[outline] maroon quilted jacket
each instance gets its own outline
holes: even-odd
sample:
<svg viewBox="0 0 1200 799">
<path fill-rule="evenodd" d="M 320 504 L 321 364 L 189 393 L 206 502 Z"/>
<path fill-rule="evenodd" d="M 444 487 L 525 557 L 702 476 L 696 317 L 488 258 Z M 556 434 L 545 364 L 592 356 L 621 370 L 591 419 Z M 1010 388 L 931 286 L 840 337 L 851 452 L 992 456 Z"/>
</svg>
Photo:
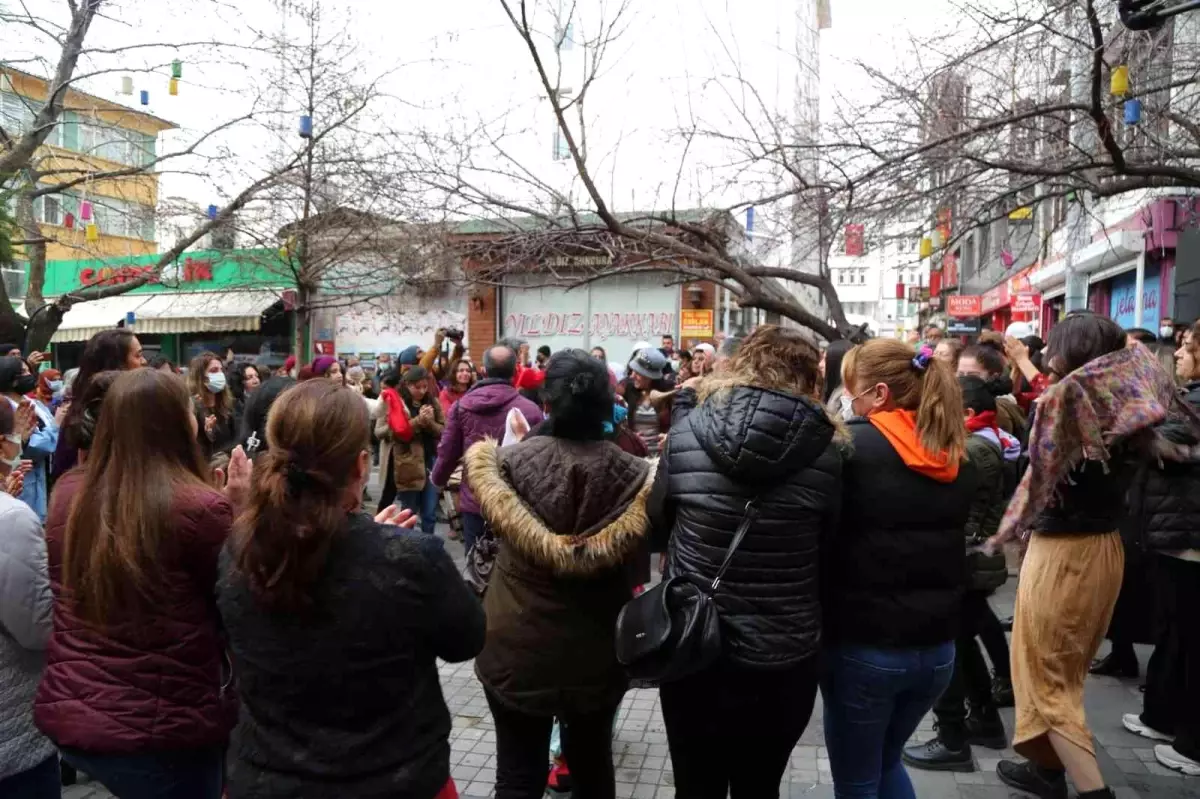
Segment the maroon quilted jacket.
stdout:
<svg viewBox="0 0 1200 799">
<path fill-rule="evenodd" d="M 160 601 L 143 618 L 99 629 L 80 621 L 63 595 L 62 576 L 63 538 L 71 501 L 82 486 L 83 470 L 75 468 L 56 483 L 45 528 L 54 603 L 53 616 L 54 630 L 47 651 L 47 665 L 35 699 L 34 715 L 37 726 L 57 744 L 106 755 L 224 745 L 237 714 L 214 599 L 218 555 L 233 523 L 232 507 L 220 492 L 199 487 L 181 490 L 174 499 L 174 539 L 163 543 L 160 560 L 165 580 Z"/>
</svg>

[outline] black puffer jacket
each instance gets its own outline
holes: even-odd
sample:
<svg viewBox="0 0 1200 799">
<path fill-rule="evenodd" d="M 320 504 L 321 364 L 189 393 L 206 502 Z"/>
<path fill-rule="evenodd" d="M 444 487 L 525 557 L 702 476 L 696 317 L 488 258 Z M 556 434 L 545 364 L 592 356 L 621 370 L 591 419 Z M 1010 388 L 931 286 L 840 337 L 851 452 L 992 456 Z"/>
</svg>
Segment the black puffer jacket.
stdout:
<svg viewBox="0 0 1200 799">
<path fill-rule="evenodd" d="M 1171 453 L 1159 452 L 1157 457 L 1146 459 L 1139 464 L 1129 494 L 1129 518 L 1126 523 L 1133 526 L 1131 541 L 1137 541 L 1147 551 L 1168 552 L 1200 548 L 1200 459 L 1183 462 L 1171 459 Z M 1200 443 L 1200 438 L 1186 421 L 1176 416 L 1156 428 L 1159 437 L 1173 444 L 1182 444 L 1195 449 Z M 1186 386 L 1184 400 L 1200 413 L 1200 382 L 1194 382 Z"/>
<path fill-rule="evenodd" d="M 897 648 L 933 646 L 956 638 L 959 625 L 959 608 L 967 577 L 964 535 L 977 478 L 976 468 L 968 461 L 963 463 L 954 482 L 942 483 L 907 467 L 885 436 L 866 419 L 850 420 L 854 451 L 845 466 L 841 522 L 824 571 L 827 635 L 833 642 Z"/>
<path fill-rule="evenodd" d="M 834 442 L 835 427 L 822 407 L 812 399 L 741 385 L 711 396 L 696 408 L 696 394 L 688 388 L 676 396 L 673 424 L 650 504 L 656 535 L 669 535 L 669 573 L 688 575 L 705 585 L 711 584 L 750 500 L 758 499 L 758 516 L 738 549 L 716 595 L 725 654 L 734 664 L 754 668 L 783 668 L 812 656 L 820 646 L 821 626 L 818 579 L 818 561 L 821 539 L 835 528 L 841 501 L 842 455 Z"/>
</svg>

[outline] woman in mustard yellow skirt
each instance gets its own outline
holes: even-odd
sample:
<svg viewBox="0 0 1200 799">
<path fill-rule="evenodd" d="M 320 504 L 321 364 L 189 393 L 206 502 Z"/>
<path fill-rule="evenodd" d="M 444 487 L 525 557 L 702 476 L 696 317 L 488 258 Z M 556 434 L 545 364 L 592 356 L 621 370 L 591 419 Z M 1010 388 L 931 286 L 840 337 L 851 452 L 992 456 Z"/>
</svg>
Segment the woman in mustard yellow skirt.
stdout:
<svg viewBox="0 0 1200 799">
<path fill-rule="evenodd" d="M 1036 403 L 1029 447 L 1030 464 L 992 545 L 1021 536 L 1028 542 L 1015 605 L 1011 658 L 1016 714 L 1013 747 L 1027 762 L 1001 761 L 996 772 L 1005 783 L 1048 799 L 1067 799 L 1067 774 L 1083 799 L 1113 798 L 1099 770 L 1083 701 L 1085 679 L 1109 624 L 1122 582 L 1124 554 L 1117 527 L 1125 511 L 1125 494 L 1132 476 L 1129 460 L 1175 406 L 1174 382 L 1144 347 L 1127 348 L 1125 332 L 1110 319 L 1087 311 L 1071 313 L 1051 331 L 1043 361 L 1050 368 L 1052 384 Z"/>
</svg>

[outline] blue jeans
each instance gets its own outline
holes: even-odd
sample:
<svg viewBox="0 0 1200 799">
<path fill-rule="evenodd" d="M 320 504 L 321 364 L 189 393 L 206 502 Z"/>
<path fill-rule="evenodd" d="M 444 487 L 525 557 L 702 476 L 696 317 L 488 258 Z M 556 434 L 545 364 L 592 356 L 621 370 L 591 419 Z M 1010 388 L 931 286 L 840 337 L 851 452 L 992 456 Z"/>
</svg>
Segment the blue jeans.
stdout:
<svg viewBox="0 0 1200 799">
<path fill-rule="evenodd" d="M 463 512 L 461 514 L 463 533 L 463 542 L 465 550 L 469 551 L 474 542 L 483 535 L 485 522 L 483 516 L 478 513 Z"/>
<path fill-rule="evenodd" d="M 885 649 L 862 646 L 844 646 L 829 650 L 821 687 L 824 705 L 825 735 L 837 799 L 916 799 L 913 786 L 901 760 L 902 750 L 919 723 L 951 681 L 956 646 L 952 640 L 933 647 L 914 649 Z"/>
<path fill-rule="evenodd" d="M 405 491 L 397 492 L 396 503 L 418 515 L 420 520 L 420 529 L 427 534 L 434 534 L 436 529 L 436 515 L 439 490 L 427 479 L 424 489 L 417 491 Z"/>
<path fill-rule="evenodd" d="M 57 753 L 36 766 L 0 780 L 0 797 L 7 799 L 58 799 L 61 795 L 61 774 L 58 756 Z"/>
<path fill-rule="evenodd" d="M 63 759 L 77 770 L 85 773 L 101 784 L 119 799 L 222 799 L 224 748 L 167 751 L 132 755 L 111 755 L 86 752 L 68 747 L 60 747 Z"/>
</svg>

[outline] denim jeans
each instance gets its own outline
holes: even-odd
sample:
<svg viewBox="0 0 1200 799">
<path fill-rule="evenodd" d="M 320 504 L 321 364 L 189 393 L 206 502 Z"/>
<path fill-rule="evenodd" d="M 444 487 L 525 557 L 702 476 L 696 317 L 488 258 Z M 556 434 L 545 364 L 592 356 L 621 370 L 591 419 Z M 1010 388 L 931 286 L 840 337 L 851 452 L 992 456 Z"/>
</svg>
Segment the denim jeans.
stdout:
<svg viewBox="0 0 1200 799">
<path fill-rule="evenodd" d="M 901 760 L 903 748 L 919 723 L 949 683 L 953 672 L 955 651 L 954 641 L 927 648 L 889 649 L 850 645 L 830 649 L 821 683 L 824 706 L 825 737 L 837 799 L 916 799 L 912 784 Z"/>
<path fill-rule="evenodd" d="M 67 747 L 60 747 L 63 759 L 79 771 L 87 774 L 120 799 L 218 799 L 222 797 L 224 747 L 204 749 L 152 752 L 135 755 L 112 755 L 87 752 Z"/>
<path fill-rule="evenodd" d="M 0 797 L 7 799 L 59 799 L 61 795 L 61 774 L 58 755 L 56 754 L 33 767 L 0 780 Z"/>
<path fill-rule="evenodd" d="M 436 515 L 439 490 L 427 479 L 424 489 L 417 491 L 405 491 L 397 492 L 396 501 L 403 508 L 411 510 L 420 517 L 420 529 L 427 534 L 434 534 L 436 529 Z"/>
</svg>

